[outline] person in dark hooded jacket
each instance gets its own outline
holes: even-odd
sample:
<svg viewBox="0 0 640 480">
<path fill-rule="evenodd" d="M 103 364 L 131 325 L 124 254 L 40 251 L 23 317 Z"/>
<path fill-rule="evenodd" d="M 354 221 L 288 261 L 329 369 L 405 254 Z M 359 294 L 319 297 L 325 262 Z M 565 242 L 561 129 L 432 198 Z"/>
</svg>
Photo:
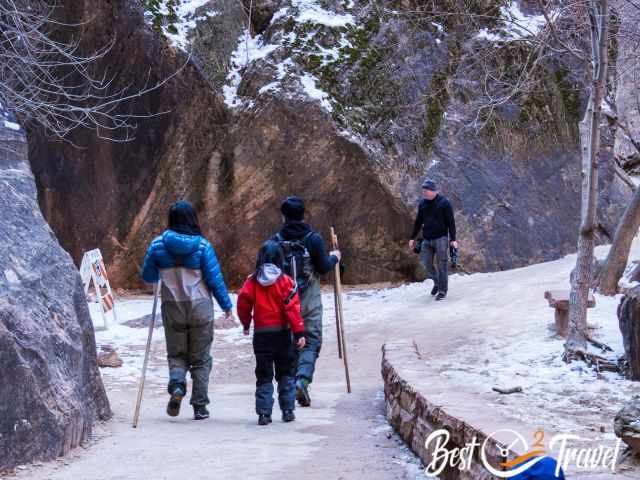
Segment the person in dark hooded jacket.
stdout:
<svg viewBox="0 0 640 480">
<path fill-rule="evenodd" d="M 320 286 L 320 276 L 332 271 L 341 258 L 341 253 L 337 250 L 326 254 L 324 241 L 321 235 L 313 230 L 310 225 L 304 222 L 305 207 L 303 201 L 299 197 L 292 196 L 285 199 L 281 206 L 281 212 L 284 218 L 284 224 L 279 232 L 271 239 L 282 244 L 286 242 L 299 241 L 304 245 L 309 254 L 312 271 L 310 277 L 300 289 L 301 314 L 304 320 L 306 344 L 299 356 L 297 367 L 296 382 L 296 397 L 300 406 L 309 407 L 311 401 L 308 388 L 313 379 L 316 362 L 322 346 L 322 323 L 323 309 Z"/>
<path fill-rule="evenodd" d="M 274 390 L 273 386 L 274 372 L 278 387 L 278 398 L 284 422 L 294 421 L 296 356 L 295 347 L 303 348 L 305 344 L 303 320 L 300 313 L 300 303 L 296 285 L 293 279 L 283 273 L 284 255 L 279 243 L 267 241 L 259 251 L 255 272 L 246 281 L 238 297 L 237 310 L 245 335 L 249 334 L 250 325 L 253 319 L 254 327 L 253 347 L 256 358 L 256 412 L 259 417 L 258 423 L 263 426 L 271 423 Z"/>
<path fill-rule="evenodd" d="M 142 271 L 142 277 L 148 283 L 156 283 L 162 279 L 161 295 L 162 305 L 161 310 L 166 339 L 169 370 L 169 382 L 168 389 L 170 396 L 167 412 L 171 417 L 179 414 L 181 402 L 186 393 L 186 372 L 190 371 L 193 382 L 191 400 L 196 421 L 210 417 L 206 407 L 209 403 L 208 385 L 212 364 L 210 352 L 213 339 L 214 308 L 212 294 L 228 318 L 232 317 L 232 306 L 217 258 L 211 243 L 203 237 L 194 208 L 187 201 L 179 201 L 172 205 L 169 210 L 168 229 L 161 235 L 153 240 L 147 251 Z"/>
</svg>

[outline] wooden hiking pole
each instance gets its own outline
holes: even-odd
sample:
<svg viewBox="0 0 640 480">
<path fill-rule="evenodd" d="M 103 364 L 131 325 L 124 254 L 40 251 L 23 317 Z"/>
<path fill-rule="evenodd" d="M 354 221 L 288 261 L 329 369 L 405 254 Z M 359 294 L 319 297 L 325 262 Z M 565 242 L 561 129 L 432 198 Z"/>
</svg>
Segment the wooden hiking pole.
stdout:
<svg viewBox="0 0 640 480">
<path fill-rule="evenodd" d="M 340 325 L 339 310 L 338 292 L 337 287 L 337 282 L 335 276 L 335 270 L 334 273 L 334 308 L 336 320 L 337 339 L 338 351 L 338 355 L 339 359 L 343 359 L 342 348 L 342 338 Z M 333 248 L 335 249 L 335 242 L 332 241 Z"/>
<path fill-rule="evenodd" d="M 336 310 L 337 328 L 339 335 L 338 343 L 339 347 L 339 352 L 341 348 L 342 357 L 345 369 L 345 376 L 347 387 L 347 392 L 351 394 L 351 387 L 345 335 L 344 330 L 342 295 L 342 290 L 340 270 L 340 266 L 337 262 L 334 272 L 334 290 L 337 308 Z M 339 248 L 338 239 L 334 227 L 331 227 L 332 247 L 337 250 Z"/>
<path fill-rule="evenodd" d="M 337 340 L 338 350 L 338 355 L 339 359 L 343 359 L 342 350 L 342 339 L 340 323 L 339 311 L 338 288 L 337 290 L 336 270 L 334 270 L 334 309 L 336 321 Z M 335 250 L 338 248 L 337 243 L 337 238 L 333 227 L 331 227 L 331 239 L 332 249 Z"/>
<path fill-rule="evenodd" d="M 152 312 L 149 329 L 143 365 L 139 386 L 133 422 L 133 428 L 137 428 L 139 420 L 141 406 L 145 381 L 146 372 L 148 365 L 153 332 L 154 330 L 158 299 L 161 283 L 160 279 L 155 286 L 154 291 L 154 298 Z"/>
</svg>

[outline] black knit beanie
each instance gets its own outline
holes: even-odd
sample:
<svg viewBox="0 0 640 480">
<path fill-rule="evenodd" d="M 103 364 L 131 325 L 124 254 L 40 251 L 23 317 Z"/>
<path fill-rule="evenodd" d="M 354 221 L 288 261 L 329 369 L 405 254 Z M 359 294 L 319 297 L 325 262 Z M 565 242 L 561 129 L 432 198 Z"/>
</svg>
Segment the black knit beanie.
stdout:
<svg viewBox="0 0 640 480">
<path fill-rule="evenodd" d="M 286 219 L 296 221 L 302 221 L 304 218 L 305 209 L 304 202 L 298 197 L 294 196 L 290 196 L 285 199 L 281 206 L 281 212 Z"/>
</svg>

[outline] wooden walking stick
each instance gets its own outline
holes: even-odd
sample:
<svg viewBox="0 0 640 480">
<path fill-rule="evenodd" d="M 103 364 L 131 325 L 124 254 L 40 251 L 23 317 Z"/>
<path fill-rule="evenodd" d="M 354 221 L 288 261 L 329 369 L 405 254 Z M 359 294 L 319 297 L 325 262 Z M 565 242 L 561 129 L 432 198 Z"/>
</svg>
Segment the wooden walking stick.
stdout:
<svg viewBox="0 0 640 480">
<path fill-rule="evenodd" d="M 339 334 L 339 347 L 342 351 L 342 357 L 345 369 L 345 376 L 347 388 L 347 392 L 351 394 L 351 387 L 349 370 L 345 335 L 344 330 L 343 307 L 342 300 L 342 290 L 340 270 L 340 266 L 338 262 L 335 267 L 334 276 L 334 289 L 337 308 L 336 312 L 337 322 L 337 326 Z M 339 249 L 338 239 L 334 227 L 331 227 L 332 244 L 334 249 Z"/>
<path fill-rule="evenodd" d="M 148 336 L 146 347 L 145 354 L 138 392 L 133 422 L 133 428 L 137 428 L 139 420 L 141 406 L 145 381 L 147 367 L 148 367 L 153 332 L 154 330 L 158 299 L 161 283 L 160 279 L 155 286 L 154 291 L 154 297 L 151 320 L 150 321 Z"/>
<path fill-rule="evenodd" d="M 336 334 L 338 350 L 338 355 L 339 359 L 343 359 L 342 352 L 342 338 L 340 324 L 339 309 L 339 305 L 337 283 L 334 269 L 334 308 L 336 323 Z M 332 249 L 335 250 L 337 249 L 337 238 L 333 227 L 331 227 L 331 241 Z"/>
<path fill-rule="evenodd" d="M 337 285 L 337 281 L 335 275 L 335 270 L 334 273 L 334 308 L 336 320 L 337 341 L 338 349 L 338 355 L 339 359 L 343 359 L 342 348 L 342 338 L 340 325 L 339 308 L 338 294 Z M 335 250 L 335 243 L 332 239 L 332 245 Z"/>
</svg>

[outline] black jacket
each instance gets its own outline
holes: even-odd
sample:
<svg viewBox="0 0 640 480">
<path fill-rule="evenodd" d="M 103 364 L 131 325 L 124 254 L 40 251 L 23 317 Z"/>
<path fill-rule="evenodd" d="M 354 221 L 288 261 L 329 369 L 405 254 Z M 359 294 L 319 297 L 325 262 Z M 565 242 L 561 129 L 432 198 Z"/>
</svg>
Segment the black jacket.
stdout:
<svg viewBox="0 0 640 480">
<path fill-rule="evenodd" d="M 285 223 L 279 233 L 286 240 L 290 240 L 301 239 L 311 232 L 304 244 L 309 252 L 314 269 L 317 274 L 322 275 L 329 273 L 334 269 L 338 261 L 337 257 L 331 255 L 327 255 L 325 249 L 324 241 L 319 233 L 313 232 L 311 228 L 307 223 L 296 221 L 290 221 Z M 277 240 L 274 235 L 273 240 Z"/>
<path fill-rule="evenodd" d="M 448 235 L 450 241 L 456 240 L 456 229 L 452 205 L 448 199 L 439 194 L 432 200 L 424 199 L 420 202 L 412 233 L 410 238 L 414 240 L 422 227 L 423 239 L 431 240 Z"/>
</svg>

